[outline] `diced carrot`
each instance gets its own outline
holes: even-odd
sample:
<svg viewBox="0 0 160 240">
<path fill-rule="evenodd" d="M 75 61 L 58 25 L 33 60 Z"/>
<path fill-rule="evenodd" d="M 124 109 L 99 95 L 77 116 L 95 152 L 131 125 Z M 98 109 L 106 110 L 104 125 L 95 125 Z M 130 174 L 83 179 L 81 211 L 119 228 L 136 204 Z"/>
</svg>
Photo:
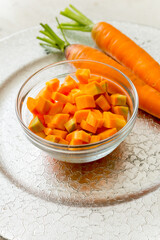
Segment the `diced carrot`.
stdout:
<svg viewBox="0 0 160 240">
<path fill-rule="evenodd" d="M 63 139 L 60 139 L 59 142 L 59 144 L 63 144 L 68 145 L 69 142 Z"/>
<path fill-rule="evenodd" d="M 50 128 L 44 128 L 44 133 L 47 135 L 52 135 L 53 134 L 53 130 Z"/>
<path fill-rule="evenodd" d="M 44 98 L 45 97 L 40 96 L 37 100 L 36 109 L 38 113 L 43 114 L 47 114 L 48 113 L 50 108 L 52 104 L 51 102 Z"/>
<path fill-rule="evenodd" d="M 110 129 L 106 130 L 98 135 L 100 137 L 100 141 L 101 140 L 105 139 L 111 136 L 117 132 L 117 129 L 115 128 Z"/>
<path fill-rule="evenodd" d="M 59 92 L 64 94 L 68 94 L 71 90 L 77 88 L 78 86 L 77 82 L 69 75 L 65 78 L 63 85 L 62 83 L 59 89 Z"/>
<path fill-rule="evenodd" d="M 46 85 L 38 94 L 36 97 L 37 98 L 42 97 L 48 100 L 51 100 L 51 97 L 52 93 L 48 88 Z"/>
<path fill-rule="evenodd" d="M 79 82 L 83 84 L 84 83 L 88 83 L 88 79 L 90 78 L 90 70 L 88 69 L 77 69 L 76 74 L 76 76 L 79 81 Z"/>
<path fill-rule="evenodd" d="M 62 103 L 65 103 L 69 102 L 69 98 L 65 95 L 61 93 L 57 92 L 53 92 L 51 98 L 54 100 L 58 101 Z"/>
<path fill-rule="evenodd" d="M 74 117 L 77 123 L 81 123 L 82 120 L 86 120 L 90 110 L 79 110 L 75 112 Z"/>
<path fill-rule="evenodd" d="M 52 142 L 57 143 L 60 141 L 60 137 L 55 135 L 47 135 L 49 136 L 45 137 L 45 139 Z"/>
<path fill-rule="evenodd" d="M 127 106 L 114 106 L 113 105 L 112 110 L 113 113 L 121 115 L 127 120 L 129 109 Z"/>
<path fill-rule="evenodd" d="M 83 141 L 78 139 L 72 139 L 69 144 L 70 145 L 82 145 L 83 143 Z"/>
<path fill-rule="evenodd" d="M 73 137 L 74 139 L 81 140 L 84 142 L 89 143 L 91 138 L 90 134 L 89 134 L 82 130 L 78 131 L 75 131 Z"/>
<path fill-rule="evenodd" d="M 90 111 L 87 117 L 86 122 L 90 125 L 96 128 L 97 128 L 98 124 L 98 121 L 93 113 Z"/>
<path fill-rule="evenodd" d="M 61 137 L 62 139 L 66 138 L 67 134 L 67 131 L 65 131 L 57 129 L 53 129 L 52 131 L 53 135 L 55 135 Z"/>
<path fill-rule="evenodd" d="M 107 92 L 108 84 L 107 80 L 104 80 L 100 82 L 100 85 L 104 92 Z"/>
<path fill-rule="evenodd" d="M 52 91 L 57 91 L 59 87 L 59 83 L 60 83 L 59 79 L 55 78 L 51 80 L 47 82 L 46 81 L 46 85 L 48 90 L 54 92 Z"/>
<path fill-rule="evenodd" d="M 96 104 L 95 106 L 95 102 L 93 96 L 89 95 L 83 95 L 81 96 L 80 96 L 76 98 L 76 102 L 77 108 L 78 110 L 88 108 L 95 108 Z"/>
<path fill-rule="evenodd" d="M 127 97 L 125 95 L 117 94 L 113 94 L 110 96 L 111 102 L 111 104 L 115 106 L 116 105 L 126 105 L 126 103 Z"/>
<path fill-rule="evenodd" d="M 65 126 L 64 125 L 69 119 L 69 114 L 59 114 L 61 113 L 54 115 L 53 120 L 52 118 L 51 125 L 52 123 L 55 127 L 56 128 L 61 130 L 65 130 Z"/>
<path fill-rule="evenodd" d="M 102 80 L 102 77 L 100 76 L 92 76 L 90 77 L 92 78 L 88 79 L 88 83 L 95 81 L 95 82 L 99 82 L 99 84 Z"/>
<path fill-rule="evenodd" d="M 98 135 L 92 135 L 91 138 L 90 143 L 94 143 L 100 141 L 100 136 Z"/>
<path fill-rule="evenodd" d="M 64 126 L 65 126 L 65 127 L 69 133 L 75 130 L 76 128 L 76 122 L 74 118 L 72 118 L 67 122 L 66 122 Z"/>
<path fill-rule="evenodd" d="M 61 113 L 64 105 L 65 104 L 61 102 L 57 102 L 52 104 L 48 113 L 48 115 L 52 115 L 52 116 L 58 113 Z"/>
<path fill-rule="evenodd" d="M 41 122 L 39 118 L 37 116 L 35 117 L 31 120 L 31 121 L 29 125 L 29 129 L 34 132 L 36 133 L 39 132 L 43 131 L 44 127 L 44 126 Z"/>
<path fill-rule="evenodd" d="M 84 120 L 82 120 L 81 125 L 80 123 L 81 128 L 87 131 L 92 133 L 96 133 L 97 127 L 94 127 L 90 125 Z"/>
<path fill-rule="evenodd" d="M 104 127 L 109 128 L 117 128 L 117 130 L 119 130 L 123 127 L 125 126 L 126 122 L 126 121 L 122 115 L 114 114 L 110 112 L 103 112 L 104 123 Z"/>
<path fill-rule="evenodd" d="M 66 104 L 63 109 L 62 112 L 62 113 L 73 114 L 75 113 L 77 108 L 76 107 L 76 106 L 70 103 L 66 103 Z"/>
<path fill-rule="evenodd" d="M 35 114 L 38 113 L 36 109 L 37 104 L 38 100 L 31 97 L 28 97 L 27 102 L 27 107 L 31 113 Z"/>
<path fill-rule="evenodd" d="M 36 132 L 35 134 L 42 138 L 45 138 L 46 136 L 46 134 L 45 133 L 41 131 L 42 132 Z"/>
<path fill-rule="evenodd" d="M 94 81 L 95 82 L 88 83 L 85 88 L 84 91 L 86 94 L 94 96 L 100 94 L 104 93 L 104 91 L 101 87 L 99 83 Z"/>
<path fill-rule="evenodd" d="M 74 131 L 70 133 L 66 136 L 66 139 L 69 143 L 71 141 L 74 135 L 77 130 Z"/>
<path fill-rule="evenodd" d="M 103 95 L 101 95 L 95 100 L 97 101 L 95 101 L 98 106 L 104 111 L 106 111 L 110 109 L 110 105 L 106 99 Z"/>
</svg>

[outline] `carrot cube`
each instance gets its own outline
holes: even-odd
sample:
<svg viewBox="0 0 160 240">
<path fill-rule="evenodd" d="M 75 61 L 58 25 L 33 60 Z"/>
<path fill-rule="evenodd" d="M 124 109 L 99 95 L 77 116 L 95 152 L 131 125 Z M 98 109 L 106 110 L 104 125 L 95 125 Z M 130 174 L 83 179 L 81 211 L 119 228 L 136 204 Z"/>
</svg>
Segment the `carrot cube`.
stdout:
<svg viewBox="0 0 160 240">
<path fill-rule="evenodd" d="M 47 135 L 52 135 L 53 131 L 51 128 L 44 128 L 44 133 Z"/>
<path fill-rule="evenodd" d="M 83 84 L 84 83 L 88 83 L 88 79 L 90 78 L 90 70 L 88 69 L 77 69 L 76 74 L 76 76 L 79 81 L 79 82 Z"/>
<path fill-rule="evenodd" d="M 33 118 L 29 125 L 29 129 L 34 132 L 37 133 L 35 132 L 39 132 L 43 131 L 44 127 L 44 126 L 41 122 L 39 118 L 37 116 Z"/>
<path fill-rule="evenodd" d="M 38 113 L 43 114 L 47 114 L 49 112 L 50 106 L 51 108 L 52 103 L 43 97 L 40 96 L 37 100 L 36 109 Z"/>
<path fill-rule="evenodd" d="M 100 141 L 101 140 L 105 139 L 111 136 L 117 132 L 117 129 L 116 128 L 112 128 L 112 129 L 105 130 L 105 131 L 97 135 L 100 137 Z"/>
<path fill-rule="evenodd" d="M 95 106 L 95 102 L 93 96 L 89 95 L 83 95 L 76 98 L 76 103 L 78 110 L 88 108 L 95 108 L 96 104 Z"/>
<path fill-rule="evenodd" d="M 71 90 L 77 88 L 78 87 L 78 83 L 70 76 L 68 75 L 65 79 L 63 85 L 62 83 L 60 89 L 59 87 L 59 92 L 64 94 L 68 94 Z"/>
<path fill-rule="evenodd" d="M 112 112 L 116 114 L 122 115 L 125 119 L 127 119 L 129 110 L 130 109 L 126 106 L 113 106 L 112 108 Z"/>
<path fill-rule="evenodd" d="M 66 103 L 65 107 L 63 108 L 62 113 L 70 114 L 68 113 L 73 114 L 76 112 L 76 106 L 70 103 Z"/>
<path fill-rule="evenodd" d="M 90 125 L 97 128 L 98 122 L 98 121 L 93 113 L 90 111 L 87 117 L 86 122 Z"/>
<path fill-rule="evenodd" d="M 88 84 L 87 84 L 84 91 L 86 94 L 94 96 L 100 94 L 104 93 L 104 90 L 103 90 L 98 82 L 92 82 Z"/>
<path fill-rule="evenodd" d="M 49 136 L 45 137 L 46 140 L 56 143 L 58 143 L 60 139 L 61 138 L 55 135 L 47 135 Z"/>
<path fill-rule="evenodd" d="M 81 128 L 87 131 L 92 133 L 96 133 L 97 127 L 94 127 L 89 124 L 84 120 L 82 120 L 81 125 L 80 123 Z"/>
<path fill-rule="evenodd" d="M 90 143 L 94 143 L 100 141 L 100 136 L 98 135 L 92 135 L 91 138 Z"/>
<path fill-rule="evenodd" d="M 46 85 L 48 90 L 54 92 L 52 91 L 57 91 L 59 87 L 59 83 L 60 83 L 59 79 L 55 78 L 51 80 L 47 82 L 46 81 Z"/>
<path fill-rule="evenodd" d="M 36 114 L 37 112 L 36 108 L 38 100 L 31 97 L 28 97 L 27 102 L 27 107 L 31 113 Z"/>
<path fill-rule="evenodd" d="M 90 134 L 89 134 L 82 130 L 78 131 L 75 131 L 73 137 L 75 139 L 80 140 L 84 142 L 89 143 L 91 138 Z"/>
<path fill-rule="evenodd" d="M 123 127 L 125 126 L 126 122 L 126 121 L 122 115 L 112 114 L 114 113 L 108 112 L 103 112 L 104 123 L 104 127 L 109 128 L 117 128 L 117 130 L 119 130 Z"/>
<path fill-rule="evenodd" d="M 76 128 L 76 122 L 74 118 L 70 119 L 67 123 L 64 124 L 66 125 L 64 125 L 66 129 L 69 133 L 75 130 Z"/>
<path fill-rule="evenodd" d="M 53 92 L 51 98 L 52 99 L 58 101 L 62 103 L 66 103 L 69 102 L 69 98 L 65 95 L 61 93 L 57 92 Z"/>
<path fill-rule="evenodd" d="M 52 120 L 51 123 L 51 125 L 52 123 L 54 127 L 61 130 L 65 130 L 65 126 L 64 125 L 69 119 L 69 114 L 57 114 L 55 115 L 54 115 Z"/>
<path fill-rule="evenodd" d="M 97 101 L 95 101 L 98 106 L 104 111 L 106 111 L 110 109 L 110 105 L 106 99 L 102 94 L 100 97 L 95 100 Z"/>
<path fill-rule="evenodd" d="M 102 80 L 102 77 L 100 76 L 92 76 L 90 77 L 92 78 L 88 79 L 88 83 L 93 82 L 99 82 L 99 84 Z"/>
<path fill-rule="evenodd" d="M 112 94 L 110 98 L 111 100 L 111 104 L 115 106 L 116 105 L 126 105 L 126 103 L 127 97 L 125 95 L 117 94 Z"/>
<path fill-rule="evenodd" d="M 67 135 L 67 131 L 65 131 L 57 129 L 53 129 L 52 131 L 53 135 L 55 135 L 61 137 L 63 140 Z"/>
</svg>

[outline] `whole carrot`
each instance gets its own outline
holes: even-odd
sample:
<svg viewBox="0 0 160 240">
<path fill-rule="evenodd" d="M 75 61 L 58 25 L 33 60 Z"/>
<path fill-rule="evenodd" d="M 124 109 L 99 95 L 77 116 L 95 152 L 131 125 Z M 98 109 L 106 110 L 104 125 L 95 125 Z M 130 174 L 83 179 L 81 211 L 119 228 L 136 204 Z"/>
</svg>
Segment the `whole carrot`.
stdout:
<svg viewBox="0 0 160 240">
<path fill-rule="evenodd" d="M 44 29 L 45 30 L 41 31 L 39 31 L 47 37 L 44 38 L 40 37 L 36 37 L 43 42 L 40 43 L 41 47 L 42 46 L 49 52 L 53 49 L 51 48 L 56 48 L 60 50 L 64 53 L 67 60 L 84 59 L 88 59 L 98 61 L 112 66 L 124 73 L 133 83 L 138 93 L 139 99 L 139 108 L 147 112 L 156 117 L 160 118 L 160 92 L 159 92 L 153 88 L 148 85 L 143 81 L 137 77 L 130 71 L 125 67 L 121 65 L 103 53 L 98 50 L 91 47 L 79 44 L 69 44 L 64 35 L 64 40 L 60 39 L 50 27 L 46 24 L 41 24 L 41 25 Z M 90 68 L 91 71 L 95 71 L 95 65 L 90 64 L 92 65 L 83 66 L 83 67 Z M 103 69 L 104 73 L 105 75 L 105 69 Z M 107 68 L 107 75 L 109 74 Z M 102 73 L 102 68 L 101 71 Z"/>
<path fill-rule="evenodd" d="M 68 23 L 62 23 L 61 28 L 65 29 L 82 31 L 91 32 L 92 37 L 98 46 L 106 53 L 111 56 L 115 59 L 120 63 L 128 68 L 135 74 L 149 85 L 154 88 L 160 91 L 160 67 L 159 63 L 154 60 L 148 53 L 128 37 L 110 24 L 105 22 L 98 22 L 97 24 L 93 24 L 93 22 L 82 14 L 81 12 L 77 10 L 74 6 L 70 5 L 70 10 L 68 7 L 63 11 L 59 13 L 65 16 L 75 21 L 74 22 Z"/>
</svg>

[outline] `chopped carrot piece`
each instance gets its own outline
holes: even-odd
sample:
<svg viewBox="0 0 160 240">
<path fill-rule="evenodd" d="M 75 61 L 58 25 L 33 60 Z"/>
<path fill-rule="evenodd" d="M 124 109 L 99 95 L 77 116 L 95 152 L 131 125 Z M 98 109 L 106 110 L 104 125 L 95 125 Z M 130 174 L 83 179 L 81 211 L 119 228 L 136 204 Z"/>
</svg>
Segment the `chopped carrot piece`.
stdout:
<svg viewBox="0 0 160 240">
<path fill-rule="evenodd" d="M 59 89 L 59 92 L 64 94 L 68 94 L 71 90 L 77 88 L 78 87 L 78 83 L 69 75 L 65 78 L 63 85 L 62 83 Z"/>
<path fill-rule="evenodd" d="M 37 116 L 33 118 L 29 125 L 29 129 L 34 132 L 36 133 L 39 132 L 43 131 L 44 127 L 44 126 L 41 122 L 39 118 Z"/>
<path fill-rule="evenodd" d="M 65 131 L 57 129 L 53 129 L 52 131 L 53 135 L 55 135 L 61 137 L 62 139 L 66 138 L 67 134 L 67 131 Z"/>
<path fill-rule="evenodd" d="M 113 105 L 112 110 L 113 113 L 121 115 L 127 120 L 129 109 L 127 106 L 114 106 Z"/>
<path fill-rule="evenodd" d="M 75 112 L 74 117 L 77 123 L 81 123 L 82 120 L 86 120 L 88 115 L 90 111 L 91 110 L 79 110 Z"/>
<path fill-rule="evenodd" d="M 106 111 L 110 109 L 110 105 L 106 99 L 102 94 L 100 97 L 95 100 L 97 101 L 95 101 L 98 106 L 104 111 Z"/>
<path fill-rule="evenodd" d="M 69 98 L 65 95 L 61 93 L 57 92 L 53 92 L 51 98 L 54 100 L 58 101 L 62 103 L 65 103 L 69 102 Z"/>
<path fill-rule="evenodd" d="M 47 135 L 52 135 L 53 134 L 53 130 L 50 128 L 44 128 L 44 133 Z"/>
<path fill-rule="evenodd" d="M 104 80 L 100 82 L 100 85 L 104 92 L 107 92 L 108 84 L 107 80 Z"/>
<path fill-rule="evenodd" d="M 87 117 L 86 122 L 90 125 L 97 128 L 98 124 L 98 121 L 93 113 L 90 111 Z"/>
<path fill-rule="evenodd" d="M 42 132 L 36 132 L 35 134 L 40 137 L 43 138 L 47 137 L 46 136 L 46 134 L 45 133 L 41 131 Z"/>
<path fill-rule="evenodd" d="M 94 127 L 90 125 L 84 120 L 82 120 L 81 125 L 80 123 L 81 128 L 87 131 L 92 133 L 96 133 L 97 127 Z"/>
<path fill-rule="evenodd" d="M 55 78 L 51 80 L 47 82 L 46 81 L 46 85 L 48 90 L 54 92 L 52 91 L 57 91 L 59 87 L 59 83 L 60 83 L 59 79 Z"/>
<path fill-rule="evenodd" d="M 36 114 L 37 112 L 36 108 L 38 100 L 31 97 L 28 97 L 27 102 L 27 107 L 31 113 Z"/>
<path fill-rule="evenodd" d="M 89 134 L 82 130 L 78 131 L 75 131 L 73 137 L 74 139 L 81 140 L 84 142 L 89 143 L 91 138 L 90 134 Z"/>
<path fill-rule="evenodd" d="M 70 114 L 68 113 L 73 114 L 76 112 L 76 106 L 70 103 L 66 103 L 66 104 L 63 109 L 62 112 L 63 113 L 67 113 Z"/>
<path fill-rule="evenodd" d="M 58 143 L 60 139 L 61 138 L 55 135 L 47 135 L 49 136 L 45 137 L 46 140 L 56 143 Z"/>
<path fill-rule="evenodd" d="M 101 85 L 97 82 L 93 81 L 95 82 L 92 82 L 86 85 L 85 89 L 84 90 L 84 91 L 86 94 L 94 96 L 100 94 L 104 93 L 104 91 L 101 87 Z"/>
<path fill-rule="evenodd" d="M 98 135 L 99 137 L 100 135 L 100 140 L 106 139 L 107 138 L 111 136 L 117 132 L 117 129 L 115 128 L 110 129 L 106 130 Z"/>
<path fill-rule="evenodd" d="M 64 124 L 66 125 L 64 125 L 67 130 L 69 133 L 75 130 L 76 128 L 76 122 L 74 118 L 70 119 L 67 123 Z"/>
<path fill-rule="evenodd" d="M 115 106 L 116 105 L 126 105 L 126 103 L 127 97 L 125 95 L 117 94 L 112 94 L 110 98 L 111 100 L 111 104 Z"/>
<path fill-rule="evenodd" d="M 125 126 L 126 122 L 126 121 L 122 115 L 114 114 L 110 112 L 103 112 L 104 123 L 104 127 L 109 128 L 117 128 L 117 130 L 119 130 L 123 127 Z"/>
<path fill-rule="evenodd" d="M 63 144 L 68 145 L 69 142 L 63 139 L 60 139 L 59 142 L 59 144 Z"/>
<path fill-rule="evenodd" d="M 44 98 L 45 97 L 40 96 L 37 100 L 36 109 L 38 113 L 43 114 L 47 114 L 48 113 L 50 108 L 52 104 L 51 102 Z"/>
<path fill-rule="evenodd" d="M 83 143 L 83 141 L 78 139 L 72 139 L 69 144 L 70 145 L 82 145 Z"/>
<path fill-rule="evenodd" d="M 91 138 L 90 143 L 94 143 L 100 141 L 100 136 L 98 135 L 92 135 Z"/>
<path fill-rule="evenodd" d="M 42 97 L 48 100 L 51 100 L 51 97 L 52 93 L 48 88 L 46 85 L 38 94 L 36 97 L 37 98 Z"/>
<path fill-rule="evenodd" d="M 77 108 L 78 110 L 88 108 L 95 108 L 95 102 L 93 96 L 89 95 L 83 95 L 85 96 L 80 96 L 76 98 L 76 102 Z"/>
<path fill-rule="evenodd" d="M 57 102 L 52 104 L 48 113 L 48 115 L 52 115 L 52 116 L 58 113 L 61 113 L 64 105 L 62 102 Z"/>
<path fill-rule="evenodd" d="M 102 77 L 100 76 L 92 76 L 90 77 L 92 78 L 88 79 L 88 83 L 95 81 L 93 82 L 99 82 L 99 84 L 102 80 Z"/>
<path fill-rule="evenodd" d="M 54 115 L 52 120 L 51 123 L 52 124 L 53 124 L 55 128 L 62 130 L 65 130 L 65 126 L 64 125 L 69 119 L 69 114 L 57 114 L 55 115 Z"/>
<path fill-rule="evenodd" d="M 88 69 L 77 69 L 76 74 L 76 76 L 79 81 L 79 82 L 83 84 L 84 83 L 88 83 L 88 79 L 90 78 L 90 70 Z"/>
</svg>

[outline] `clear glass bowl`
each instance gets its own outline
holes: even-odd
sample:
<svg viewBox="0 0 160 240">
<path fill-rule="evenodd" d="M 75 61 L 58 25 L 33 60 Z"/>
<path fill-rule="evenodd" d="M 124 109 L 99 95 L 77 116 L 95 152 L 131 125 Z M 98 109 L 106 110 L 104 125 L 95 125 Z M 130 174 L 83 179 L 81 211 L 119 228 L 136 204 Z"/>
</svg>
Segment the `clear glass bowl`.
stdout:
<svg viewBox="0 0 160 240">
<path fill-rule="evenodd" d="M 52 64 L 40 69 L 26 80 L 20 89 L 17 96 L 16 103 L 16 113 L 19 121 L 23 129 L 25 134 L 30 141 L 37 147 L 42 150 L 46 152 L 56 159 L 67 162 L 77 163 L 90 162 L 101 158 L 107 155 L 113 151 L 127 136 L 131 131 L 133 127 L 135 122 L 138 109 L 138 96 L 135 88 L 133 84 L 130 79 L 121 72 L 113 67 L 106 64 L 95 61 L 89 60 L 73 60 L 71 61 L 64 61 Z M 127 96 L 127 102 L 129 106 L 130 110 L 130 115 L 129 119 L 127 123 L 122 129 L 112 136 L 106 139 L 96 143 L 89 144 L 83 145 L 71 146 L 60 144 L 54 143 L 46 140 L 38 136 L 28 129 L 29 122 L 32 118 L 32 115 L 27 108 L 26 102 L 28 97 L 35 97 L 41 89 L 45 86 L 45 82 L 50 80 L 54 78 L 58 78 L 62 84 L 65 77 L 69 74 L 74 76 L 77 68 L 90 68 L 91 73 L 103 76 L 113 81 L 120 86 L 122 91 L 124 91 Z"/>
</svg>

